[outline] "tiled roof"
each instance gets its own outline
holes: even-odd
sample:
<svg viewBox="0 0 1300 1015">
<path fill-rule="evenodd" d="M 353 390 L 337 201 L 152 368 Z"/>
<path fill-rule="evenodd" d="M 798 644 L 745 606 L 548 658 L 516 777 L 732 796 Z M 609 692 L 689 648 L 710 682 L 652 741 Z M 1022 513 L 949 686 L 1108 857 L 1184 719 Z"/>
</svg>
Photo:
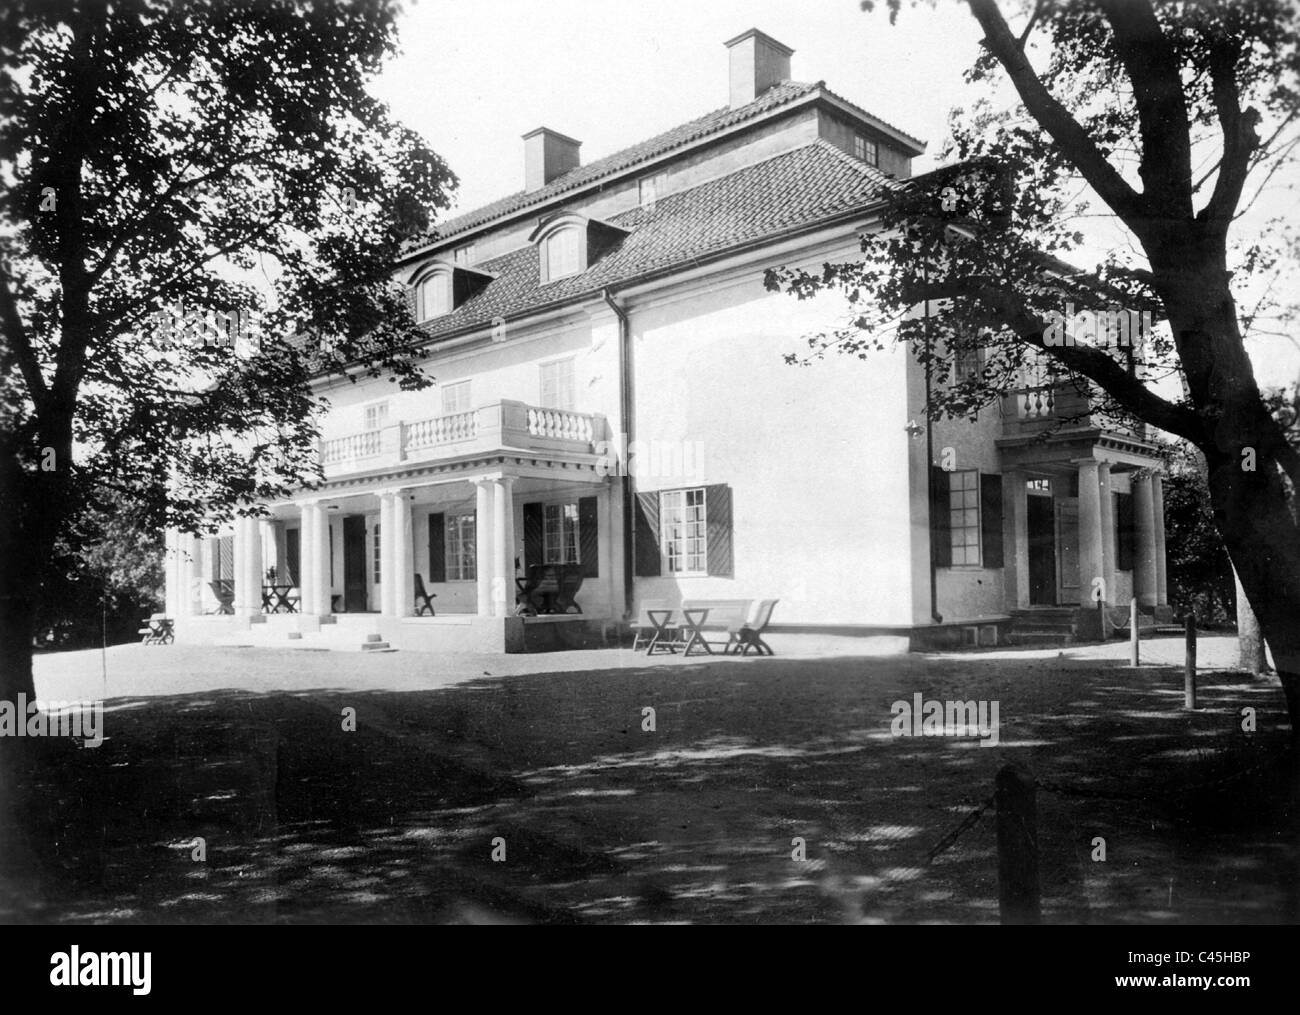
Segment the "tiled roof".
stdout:
<svg viewBox="0 0 1300 1015">
<path fill-rule="evenodd" d="M 736 108 L 724 107 L 618 152 L 569 171 L 543 187 L 532 191 L 520 191 L 440 223 L 428 234 L 405 244 L 406 249 L 413 250 L 466 231 L 483 224 L 623 170 L 762 114 L 822 88 L 822 83 L 783 82 L 771 88 L 746 105 Z"/>
<path fill-rule="evenodd" d="M 821 139 L 656 201 L 653 211 L 640 206 L 608 220 L 630 233 L 584 273 L 545 284 L 540 283 L 538 248 L 530 245 L 474 266 L 497 277 L 458 308 L 423 327 L 432 338 L 490 325 L 496 316 L 510 320 L 547 306 L 595 293 L 659 270 L 682 266 L 737 247 L 868 205 L 887 187 L 900 185 Z"/>
</svg>

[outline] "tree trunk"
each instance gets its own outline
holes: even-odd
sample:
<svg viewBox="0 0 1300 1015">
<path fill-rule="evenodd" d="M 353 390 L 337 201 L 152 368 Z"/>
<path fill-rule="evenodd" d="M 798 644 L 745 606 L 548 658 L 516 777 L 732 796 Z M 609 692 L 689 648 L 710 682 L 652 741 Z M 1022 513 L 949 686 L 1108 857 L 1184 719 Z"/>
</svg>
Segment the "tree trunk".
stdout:
<svg viewBox="0 0 1300 1015">
<path fill-rule="evenodd" d="M 1239 661 L 1239 667 L 1243 670 L 1257 676 L 1267 672 L 1265 644 L 1259 623 L 1234 567 L 1234 573 Z"/>
</svg>

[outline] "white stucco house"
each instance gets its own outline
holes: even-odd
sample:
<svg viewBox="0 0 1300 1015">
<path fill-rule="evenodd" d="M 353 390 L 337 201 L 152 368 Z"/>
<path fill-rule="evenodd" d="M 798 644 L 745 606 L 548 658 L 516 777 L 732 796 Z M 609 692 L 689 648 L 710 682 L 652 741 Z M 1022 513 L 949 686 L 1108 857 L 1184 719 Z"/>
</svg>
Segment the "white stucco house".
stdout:
<svg viewBox="0 0 1300 1015">
<path fill-rule="evenodd" d="M 924 372 L 904 350 L 790 367 L 784 357 L 843 310 L 827 299 L 800 301 L 764 289 L 764 269 L 853 259 L 861 232 L 875 227 L 880 191 L 890 177 L 907 178 L 924 144 L 825 87 L 790 80 L 791 49 L 753 29 L 727 42 L 728 105 L 632 147 L 584 165 L 578 141 L 544 127 L 524 135 L 523 190 L 441 224 L 396 266 L 428 338 L 426 369 L 437 385 L 408 393 L 383 380 L 319 379 L 317 391 L 331 406 L 319 440 L 325 481 L 212 538 L 169 533 L 167 608 L 180 642 L 323 640 L 429 651 L 522 651 L 602 641 L 650 602 L 706 598 L 778 598 L 772 632 L 828 632 L 892 638 L 898 647 L 1000 641 L 1011 628 L 1088 614 L 1093 577 L 1103 577 L 1107 603 L 1124 606 L 1134 594 L 1150 613 L 1166 603 L 1159 450 L 1148 436 L 1091 417 L 1077 394 L 1043 383 L 1014 392 L 974 422 L 941 423 L 923 440 Z M 516 584 L 536 564 L 566 564 L 581 570 L 576 613 L 517 616 Z M 269 567 L 291 591 L 295 613 L 268 612 L 261 589 Z M 1043 441 L 1034 438 L 1066 409 L 1074 420 Z M 416 610 L 417 576 L 437 611 Z M 940 449 L 952 449 L 951 470 L 935 468 Z"/>
</svg>

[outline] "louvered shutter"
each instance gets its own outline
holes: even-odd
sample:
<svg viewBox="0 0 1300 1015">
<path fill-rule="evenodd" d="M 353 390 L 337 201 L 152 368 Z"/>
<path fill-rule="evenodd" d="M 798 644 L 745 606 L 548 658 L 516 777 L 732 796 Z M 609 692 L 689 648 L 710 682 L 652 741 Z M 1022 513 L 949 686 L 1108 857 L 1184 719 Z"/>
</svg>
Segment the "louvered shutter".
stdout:
<svg viewBox="0 0 1300 1015">
<path fill-rule="evenodd" d="M 659 541 L 659 492 L 636 493 L 634 536 L 635 576 L 657 576 L 661 574 L 661 553 Z"/>
<path fill-rule="evenodd" d="M 445 513 L 431 513 L 428 517 L 428 543 L 429 559 L 428 580 L 430 584 L 437 583 L 442 583 L 446 581 Z"/>
<path fill-rule="evenodd" d="M 932 482 L 931 487 L 930 520 L 931 540 L 935 565 L 943 567 L 951 567 L 952 559 L 951 530 L 949 508 L 949 474 L 941 468 L 931 467 Z"/>
<path fill-rule="evenodd" d="M 705 490 L 707 571 L 710 576 L 732 577 L 734 573 L 733 550 L 732 493 L 728 484 L 708 485 Z"/>
<path fill-rule="evenodd" d="M 529 567 L 544 563 L 544 528 L 543 505 L 537 502 L 523 504 L 524 569 L 526 574 Z"/>
<path fill-rule="evenodd" d="M 983 567 L 988 568 L 999 568 L 1004 566 L 1003 538 L 1002 476 L 993 474 L 980 474 L 981 536 L 983 552 Z"/>
<path fill-rule="evenodd" d="M 599 577 L 599 548 L 598 497 L 581 497 L 578 502 L 579 556 L 583 577 Z"/>
</svg>

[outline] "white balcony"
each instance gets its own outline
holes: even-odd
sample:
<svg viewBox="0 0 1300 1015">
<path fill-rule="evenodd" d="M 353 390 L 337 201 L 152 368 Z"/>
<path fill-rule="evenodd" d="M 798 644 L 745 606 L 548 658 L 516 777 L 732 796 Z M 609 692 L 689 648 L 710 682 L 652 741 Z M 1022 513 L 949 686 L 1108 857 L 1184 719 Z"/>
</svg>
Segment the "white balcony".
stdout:
<svg viewBox="0 0 1300 1015">
<path fill-rule="evenodd" d="M 595 454 L 594 443 L 607 439 L 604 416 L 532 406 L 517 401 L 503 400 L 464 412 L 393 423 L 377 429 L 356 432 L 320 441 L 320 454 L 326 478 L 390 468 L 406 462 L 423 462 L 448 459 L 501 450 L 557 454 Z"/>
</svg>

